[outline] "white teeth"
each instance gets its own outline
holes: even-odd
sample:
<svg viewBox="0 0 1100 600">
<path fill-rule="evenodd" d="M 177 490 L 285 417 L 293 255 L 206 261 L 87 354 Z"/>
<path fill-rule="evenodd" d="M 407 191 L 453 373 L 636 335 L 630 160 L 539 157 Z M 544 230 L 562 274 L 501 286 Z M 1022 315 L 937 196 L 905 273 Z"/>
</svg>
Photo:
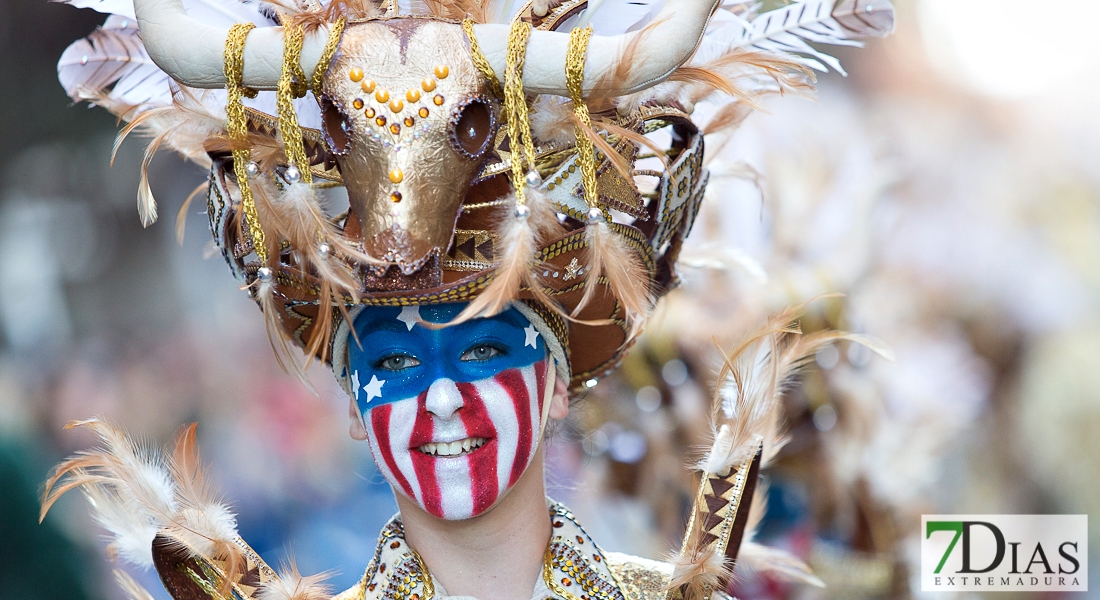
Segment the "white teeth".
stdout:
<svg viewBox="0 0 1100 600">
<path fill-rule="evenodd" d="M 481 447 L 487 441 L 482 438 L 465 438 L 465 439 L 452 442 L 433 442 L 420 446 L 418 450 L 428 455 L 449 457 L 452 456 L 457 456 L 468 453 Z"/>
</svg>

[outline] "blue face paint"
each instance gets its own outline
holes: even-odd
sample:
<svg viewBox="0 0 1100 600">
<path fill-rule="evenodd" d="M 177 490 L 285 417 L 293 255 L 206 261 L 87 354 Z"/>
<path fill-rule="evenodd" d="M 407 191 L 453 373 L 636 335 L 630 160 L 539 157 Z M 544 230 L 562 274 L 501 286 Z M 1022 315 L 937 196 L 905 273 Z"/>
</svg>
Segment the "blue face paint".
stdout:
<svg viewBox="0 0 1100 600">
<path fill-rule="evenodd" d="M 432 306 L 386 307 L 365 307 L 353 322 L 360 343 L 350 338 L 348 342 L 348 365 L 350 385 L 362 414 L 379 405 L 416 397 L 426 391 L 436 380 L 449 379 L 457 383 L 472 382 L 489 378 L 504 370 L 528 366 L 548 357 L 543 338 L 523 314 L 513 308 L 490 318 L 472 320 L 455 326 L 433 329 L 417 322 L 446 323 L 459 314 L 466 304 L 445 304 Z"/>
</svg>

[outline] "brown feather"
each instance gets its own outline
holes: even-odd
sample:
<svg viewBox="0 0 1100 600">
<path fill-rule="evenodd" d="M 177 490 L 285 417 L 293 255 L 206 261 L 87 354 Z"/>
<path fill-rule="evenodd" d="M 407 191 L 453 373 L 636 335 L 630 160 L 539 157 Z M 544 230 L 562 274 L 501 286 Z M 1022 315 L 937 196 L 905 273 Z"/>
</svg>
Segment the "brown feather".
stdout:
<svg viewBox="0 0 1100 600">
<path fill-rule="evenodd" d="M 574 126 L 576 130 L 582 131 L 585 135 L 592 143 L 596 151 L 606 156 L 614 167 L 626 181 L 633 182 L 633 164 L 618 152 L 604 137 L 600 135 L 591 127 L 586 126 L 575 114 L 570 116 L 570 123 Z"/>
<path fill-rule="evenodd" d="M 178 244 L 183 245 L 186 223 L 187 212 L 193 200 L 201 193 L 207 192 L 209 188 L 209 181 L 204 181 L 195 188 L 187 197 L 181 205 L 177 212 L 176 221 L 176 227 L 175 232 Z"/>
<path fill-rule="evenodd" d="M 650 278 L 640 258 L 608 224 L 602 221 L 588 224 L 586 228 L 587 256 L 585 279 L 585 293 L 571 315 L 576 316 L 594 298 L 602 277 L 606 279 L 608 287 L 624 309 L 626 321 L 630 328 L 628 335 L 631 339 L 639 333 L 646 317 L 653 306 L 654 300 L 648 285 Z"/>
<path fill-rule="evenodd" d="M 550 201 L 538 190 L 528 188 L 526 192 L 527 204 L 531 212 L 526 220 L 511 216 L 514 198 L 505 203 L 509 212 L 503 217 L 497 234 L 501 242 L 499 251 L 494 251 L 497 260 L 492 279 L 487 287 L 453 320 L 448 325 L 458 324 L 476 318 L 493 316 L 507 309 L 512 301 L 516 299 L 521 289 L 526 289 L 540 302 L 552 310 L 560 310 L 558 303 L 547 294 L 544 287 L 538 280 L 536 259 L 540 240 L 547 240 L 559 234 L 562 230 Z"/>
<path fill-rule="evenodd" d="M 281 12 L 285 13 L 285 19 L 290 26 L 300 26 L 307 34 L 328 26 L 343 17 L 350 21 L 373 19 L 383 16 L 383 12 L 376 0 L 333 0 L 317 10 L 299 10 L 292 0 L 263 0 L 277 7 Z"/>
</svg>

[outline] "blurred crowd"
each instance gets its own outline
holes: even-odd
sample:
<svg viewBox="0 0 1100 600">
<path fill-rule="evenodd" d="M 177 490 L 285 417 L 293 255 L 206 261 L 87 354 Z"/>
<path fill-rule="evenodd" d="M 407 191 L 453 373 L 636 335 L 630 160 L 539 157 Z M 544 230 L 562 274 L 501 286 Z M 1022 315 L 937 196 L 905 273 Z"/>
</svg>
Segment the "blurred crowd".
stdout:
<svg viewBox="0 0 1100 600">
<path fill-rule="evenodd" d="M 833 328 L 871 335 L 892 351 L 892 362 L 847 342 L 821 350 L 784 398 L 789 441 L 766 477 L 767 512 L 756 535 L 807 560 L 827 587 L 796 586 L 739 569 L 736 593 L 744 599 L 919 598 L 919 515 L 935 513 L 1100 513 L 1100 310 L 1100 183 L 1097 91 L 1090 88 L 1100 51 L 1075 27 L 1025 54 L 1011 49 L 1022 35 L 1003 12 L 1035 10 L 1035 4 L 1014 0 L 899 0 L 897 35 L 841 55 L 850 77 L 824 76 L 814 98 L 776 98 L 732 135 L 707 137 L 711 181 L 705 206 L 683 255 L 682 287 L 666 299 L 618 373 L 574 400 L 570 418 L 556 428 L 549 452 L 551 495 L 568 504 L 603 547 L 660 559 L 677 546 L 694 493 L 686 465 L 705 443 L 719 351 L 776 311 L 809 301 L 802 331 Z M 183 244 L 178 244 L 172 214 L 205 174 L 165 154 L 152 163 L 153 187 L 166 213 L 155 226 L 142 230 L 133 208 L 142 143 L 126 142 L 108 169 L 116 125 L 105 112 L 70 108 L 52 67 L 65 45 L 93 29 L 97 15 L 62 5 L 23 1 L 0 4 L 0 70 L 21 92 L 2 94 L 0 173 L 0 452 L 0 541 L 0 579 L 3 598 L 118 598 L 82 498 L 67 496 L 39 526 L 36 494 L 53 462 L 92 443 L 88 433 L 63 430 L 67 421 L 102 415 L 157 444 L 167 444 L 178 427 L 194 421 L 213 478 L 238 513 L 242 536 L 273 565 L 294 557 L 303 572 L 333 571 L 333 586 L 342 590 L 361 576 L 379 528 L 396 508 L 366 449 L 347 435 L 346 398 L 321 365 L 310 369 L 316 395 L 278 370 L 256 307 L 239 291 L 210 242 L 201 208 L 188 210 Z M 1069 3 L 1085 24 L 1095 8 L 1080 0 Z M 162 594 L 153 573 L 133 573 L 153 592 Z"/>
</svg>

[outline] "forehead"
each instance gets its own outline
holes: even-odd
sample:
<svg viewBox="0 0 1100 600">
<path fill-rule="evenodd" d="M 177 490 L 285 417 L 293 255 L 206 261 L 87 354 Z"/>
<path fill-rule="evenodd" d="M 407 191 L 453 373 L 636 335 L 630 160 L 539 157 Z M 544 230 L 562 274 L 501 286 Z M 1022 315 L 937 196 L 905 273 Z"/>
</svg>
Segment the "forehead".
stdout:
<svg viewBox="0 0 1100 600">
<path fill-rule="evenodd" d="M 463 303 L 424 306 L 394 307 L 366 307 L 354 318 L 354 326 L 357 333 L 364 335 L 376 331 L 406 332 L 446 337 L 459 336 L 473 328 L 483 328 L 487 326 L 508 329 L 524 329 L 532 324 L 522 313 L 513 308 L 492 317 L 474 319 L 458 325 L 436 329 L 430 329 L 421 325 L 415 325 L 417 319 L 433 323 L 445 323 L 455 318 L 468 305 Z"/>
</svg>

